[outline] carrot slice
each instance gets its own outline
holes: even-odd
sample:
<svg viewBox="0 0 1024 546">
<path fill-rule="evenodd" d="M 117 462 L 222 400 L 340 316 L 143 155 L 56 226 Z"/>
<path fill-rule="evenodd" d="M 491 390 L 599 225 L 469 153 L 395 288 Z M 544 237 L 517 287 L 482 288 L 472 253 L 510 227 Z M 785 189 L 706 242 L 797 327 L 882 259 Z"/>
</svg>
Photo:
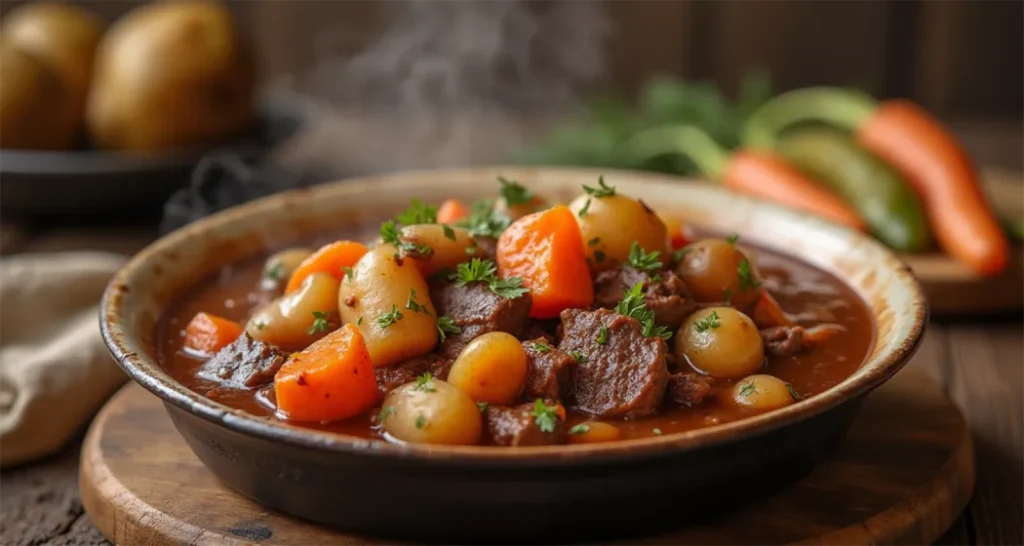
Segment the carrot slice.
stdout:
<svg viewBox="0 0 1024 546">
<path fill-rule="evenodd" d="M 471 211 L 461 201 L 454 199 L 448 199 L 441 204 L 437 211 L 436 219 L 438 223 L 447 224 L 452 224 L 467 217 Z"/>
<path fill-rule="evenodd" d="M 358 242 L 343 240 L 325 245 L 301 262 L 290 278 L 285 289 L 285 293 L 290 293 L 299 289 L 306 278 L 313 273 L 321 272 L 330 274 L 339 280 L 343 280 L 343 267 L 352 267 L 368 250 L 366 246 Z"/>
<path fill-rule="evenodd" d="M 379 392 L 371 360 L 362 335 L 355 325 L 348 323 L 300 352 L 294 353 L 275 375 L 275 392 L 278 408 L 287 418 L 300 421 L 331 421 L 345 419 L 358 415 L 374 406 L 379 396 Z"/>
<path fill-rule="evenodd" d="M 512 224 L 500 237 L 497 246 L 497 263 L 500 275 L 505 278 L 521 277 L 524 285 L 531 290 L 532 305 L 529 315 L 535 318 L 556 318 L 562 310 L 570 308 L 588 308 L 594 299 L 593 286 L 586 260 L 581 232 L 572 212 L 565 206 L 557 206 L 552 208 L 525 216 Z"/>
<path fill-rule="evenodd" d="M 750 314 L 751 318 L 759 328 L 767 328 L 779 326 L 792 326 L 796 324 L 789 318 L 775 298 L 766 290 L 762 288 L 760 297 L 757 300 Z"/>
<path fill-rule="evenodd" d="M 212 354 L 235 341 L 243 331 L 242 326 L 235 322 L 219 316 L 203 312 L 199 312 L 194 316 L 186 327 L 186 333 L 184 343 L 185 347 L 201 353 Z"/>
</svg>

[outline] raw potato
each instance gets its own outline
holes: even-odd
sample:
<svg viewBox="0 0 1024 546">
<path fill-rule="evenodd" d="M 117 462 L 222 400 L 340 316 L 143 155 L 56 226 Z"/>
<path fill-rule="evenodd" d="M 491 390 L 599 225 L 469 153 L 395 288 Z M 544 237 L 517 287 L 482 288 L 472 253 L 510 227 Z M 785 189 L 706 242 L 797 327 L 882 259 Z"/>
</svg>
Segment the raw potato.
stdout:
<svg viewBox="0 0 1024 546">
<path fill-rule="evenodd" d="M 569 429 L 570 433 L 568 437 L 570 442 L 576 444 L 598 443 L 605 442 L 614 441 L 620 438 L 621 432 L 618 427 L 607 423 L 596 421 L 589 421 L 580 424 L 587 427 L 587 432 L 573 433 L 574 427 Z"/>
<path fill-rule="evenodd" d="M 429 287 L 413 259 L 396 259 L 396 249 L 391 245 L 383 245 L 371 250 L 360 259 L 353 268 L 353 278 L 344 280 L 338 298 L 338 304 L 343 322 L 356 324 L 362 333 L 375 367 L 387 366 L 430 352 L 437 343 L 436 311 L 429 297 Z M 402 314 L 401 318 L 386 326 L 382 326 L 379 320 L 394 310 Z M 416 302 L 426 307 L 427 313 L 406 308 L 413 289 Z"/>
<path fill-rule="evenodd" d="M 678 363 L 686 361 L 697 371 L 717 378 L 732 379 L 739 379 L 754 373 L 762 367 L 764 362 L 764 354 L 763 343 L 757 328 L 751 319 L 744 314 L 730 307 L 714 307 L 701 310 L 692 314 L 676 333 L 674 345 L 674 354 Z M 710 320 L 713 313 L 717 316 L 717 320 Z M 698 323 L 708 327 L 698 329 Z"/>
<path fill-rule="evenodd" d="M 478 406 L 468 395 L 447 382 L 433 379 L 429 381 L 408 383 L 392 391 L 385 399 L 381 413 L 383 428 L 391 436 L 404 442 L 450 445 L 472 445 L 479 442 L 482 432 L 482 418 Z"/>
<path fill-rule="evenodd" d="M 733 389 L 733 399 L 740 406 L 760 412 L 764 412 L 784 407 L 796 402 L 787 383 L 771 375 L 759 374 L 749 376 L 736 384 Z"/>
<path fill-rule="evenodd" d="M 309 276 L 298 291 L 278 298 L 254 314 L 247 323 L 246 330 L 251 337 L 279 347 L 287 351 L 297 351 L 303 349 L 339 326 L 337 307 L 339 287 L 339 281 L 329 274 L 318 273 Z M 321 331 L 311 331 L 317 316 L 313 313 L 323 313 L 330 323 L 328 328 Z"/>
<path fill-rule="evenodd" d="M 14 149 L 60 150 L 73 147 L 79 122 L 79 118 L 75 111 L 73 94 L 59 76 L 37 58 L 11 44 L 4 39 L 0 39 L 0 138 L 0 147 Z"/>
<path fill-rule="evenodd" d="M 414 259 L 425 276 L 429 276 L 442 270 L 449 269 L 454 270 L 455 266 L 474 257 L 479 257 L 484 255 L 477 247 L 473 238 L 467 230 L 463 228 L 446 226 L 439 224 L 419 224 L 402 228 L 400 238 L 404 242 L 419 245 L 426 245 L 432 249 L 432 253 L 424 260 Z M 445 227 L 449 228 L 456 238 L 453 240 L 445 235 Z"/>
<path fill-rule="evenodd" d="M 725 302 L 727 294 L 730 304 L 741 309 L 746 309 L 756 301 L 761 293 L 755 286 L 741 284 L 740 273 L 741 262 L 747 261 L 752 281 L 759 282 L 760 278 L 754 263 L 741 249 L 723 239 L 704 239 L 687 246 L 686 250 L 676 268 L 676 273 L 683 279 L 698 302 Z"/>
<path fill-rule="evenodd" d="M 302 261 L 312 254 L 313 250 L 306 248 L 289 248 L 273 254 L 266 260 L 261 281 L 261 288 L 265 290 L 282 290 L 285 284 Z"/>
<path fill-rule="evenodd" d="M 117 21 L 104 36 L 97 50 L 93 85 L 88 98 L 87 124 L 95 142 L 103 149 L 145 151 L 198 148 L 214 144 L 241 133 L 255 118 L 255 78 L 252 60 L 235 27 L 230 13 L 223 3 L 208 1 L 177 2 L 166 1 L 142 5 Z"/>
<path fill-rule="evenodd" d="M 508 333 L 500 332 L 490 332 L 477 337 L 462 350 L 449 372 L 448 382 L 465 392 L 476 401 L 499 405 L 512 405 L 524 387 L 528 372 L 527 355 L 518 339 Z"/>
<path fill-rule="evenodd" d="M 660 218 L 641 202 L 621 194 L 600 198 L 585 194 L 575 199 L 569 206 L 580 227 L 587 255 L 593 267 L 598 270 L 610 269 L 627 260 L 632 245 L 635 240 L 646 252 L 661 252 L 667 259 L 669 246 L 667 228 Z M 587 205 L 588 199 L 590 203 L 585 215 L 581 218 L 578 213 Z"/>
</svg>

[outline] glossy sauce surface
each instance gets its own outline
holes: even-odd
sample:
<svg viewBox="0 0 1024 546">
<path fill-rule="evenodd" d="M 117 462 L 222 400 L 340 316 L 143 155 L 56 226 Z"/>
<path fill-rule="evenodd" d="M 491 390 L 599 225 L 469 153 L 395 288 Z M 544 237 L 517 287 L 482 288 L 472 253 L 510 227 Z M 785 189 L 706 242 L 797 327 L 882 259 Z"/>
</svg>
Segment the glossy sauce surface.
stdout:
<svg viewBox="0 0 1024 546">
<path fill-rule="evenodd" d="M 791 258 L 755 247 L 757 265 L 768 289 L 798 324 L 811 327 L 824 321 L 840 324 L 846 330 L 807 352 L 787 357 L 767 356 L 764 371 L 789 383 L 803 397 L 816 395 L 840 383 L 859 368 L 874 341 L 872 319 L 863 301 L 839 280 L 824 272 Z M 160 362 L 172 377 L 197 393 L 206 395 L 218 385 L 196 378 L 196 372 L 204 361 L 183 350 L 184 327 L 197 312 L 209 312 L 244 323 L 253 311 L 273 298 L 259 289 L 263 264 L 262 258 L 223 268 L 218 275 L 203 282 L 187 293 L 165 315 L 158 326 L 157 347 Z M 657 415 L 633 421 L 600 419 L 619 428 L 624 439 L 681 432 L 741 419 L 754 414 L 732 403 L 733 381 L 715 380 L 713 397 L 698 406 L 687 408 L 665 403 Z M 220 389 L 214 394 L 217 401 L 259 416 L 278 419 L 265 391 L 227 391 Z M 295 423 L 303 427 L 364 437 L 382 438 L 380 431 L 372 425 L 376 410 L 349 420 L 327 423 Z M 588 416 L 569 411 L 567 421 L 569 426 L 591 420 Z M 682 362 L 680 371 L 691 372 L 688 365 Z"/>
</svg>

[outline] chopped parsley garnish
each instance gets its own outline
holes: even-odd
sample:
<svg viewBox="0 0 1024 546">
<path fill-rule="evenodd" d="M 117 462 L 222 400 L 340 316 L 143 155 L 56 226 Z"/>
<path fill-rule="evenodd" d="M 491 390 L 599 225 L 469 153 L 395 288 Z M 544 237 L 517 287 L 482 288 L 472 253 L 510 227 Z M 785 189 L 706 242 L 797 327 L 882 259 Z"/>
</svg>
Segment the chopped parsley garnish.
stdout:
<svg viewBox="0 0 1024 546">
<path fill-rule="evenodd" d="M 599 187 L 595 188 L 584 185 L 583 186 L 584 191 L 591 196 L 599 198 L 613 196 L 616 194 L 616 190 L 614 186 L 608 186 L 604 180 L 603 175 L 599 176 Z"/>
<path fill-rule="evenodd" d="M 358 325 L 356 326 L 361 326 L 361 325 L 363 321 L 363 317 L 364 316 L 360 315 L 357 320 L 356 324 Z"/>
<path fill-rule="evenodd" d="M 608 326 L 602 325 L 598 333 L 596 340 L 597 344 L 606 344 L 608 340 L 608 331 L 609 333 Z"/>
<path fill-rule="evenodd" d="M 446 316 L 442 316 L 437 318 L 437 327 L 439 335 L 439 342 L 442 343 L 445 341 L 447 334 L 456 334 L 462 331 L 461 327 L 454 323 L 450 317 Z"/>
<path fill-rule="evenodd" d="M 471 235 L 498 238 L 501 234 L 511 223 L 510 219 L 506 216 L 497 212 L 493 208 L 493 200 L 485 199 L 473 203 L 471 206 L 471 212 L 467 218 L 457 223 L 458 226 L 466 228 Z"/>
<path fill-rule="evenodd" d="M 489 403 L 488 402 L 478 401 L 476 403 L 479 410 L 482 413 L 486 412 L 489 407 Z"/>
<path fill-rule="evenodd" d="M 418 199 L 413 198 L 410 207 L 395 217 L 400 223 L 405 225 L 426 224 L 435 224 L 437 221 L 437 208 L 433 206 L 424 204 Z"/>
<path fill-rule="evenodd" d="M 654 312 L 646 307 L 643 292 L 643 281 L 635 283 L 632 288 L 625 292 L 623 300 L 616 305 L 615 310 L 619 314 L 636 319 L 642 326 L 642 332 L 645 337 L 659 337 L 666 340 L 672 337 L 672 332 L 663 326 L 655 326 L 654 321 Z"/>
<path fill-rule="evenodd" d="M 353 267 L 343 266 L 341 268 L 347 281 L 350 286 L 354 276 Z"/>
<path fill-rule="evenodd" d="M 436 392 L 435 384 L 431 373 L 427 372 L 416 378 L 414 389 L 423 391 L 424 392 Z"/>
<path fill-rule="evenodd" d="M 716 311 L 712 311 L 711 313 L 702 319 L 697 321 L 694 325 L 695 330 L 700 333 L 702 333 L 714 328 L 717 328 L 721 326 L 720 319 Z"/>
<path fill-rule="evenodd" d="M 514 180 L 509 180 L 499 175 L 498 180 L 502 186 L 501 190 L 501 194 L 509 207 L 521 204 L 525 204 L 530 202 L 534 196 L 532 192 Z"/>
<path fill-rule="evenodd" d="M 284 274 L 284 263 L 280 261 L 276 261 L 272 266 L 267 269 L 265 276 L 269 279 L 276 281 L 281 280 Z"/>
<path fill-rule="evenodd" d="M 442 224 L 442 228 L 443 230 L 444 236 L 450 240 L 455 241 L 457 240 L 456 234 L 453 228 L 446 224 Z"/>
<path fill-rule="evenodd" d="M 391 311 L 382 315 L 377 321 L 378 326 L 383 329 L 388 327 L 404 317 L 404 316 L 398 309 L 396 305 L 393 305 Z"/>
<path fill-rule="evenodd" d="M 427 420 L 425 416 L 421 414 L 416 417 L 415 425 L 417 429 L 422 429 L 426 426 L 427 422 Z"/>
<path fill-rule="evenodd" d="M 580 352 L 574 351 L 569 351 L 568 354 L 574 358 L 578 363 L 582 364 L 587 362 L 588 358 Z"/>
<path fill-rule="evenodd" d="M 605 261 L 606 259 L 606 255 L 604 251 L 600 250 L 595 250 L 593 254 L 595 259 L 597 263 L 601 263 Z"/>
<path fill-rule="evenodd" d="M 752 394 L 756 394 L 757 392 L 756 387 L 753 382 L 749 381 L 743 383 L 738 393 L 739 396 L 746 397 Z"/>
<path fill-rule="evenodd" d="M 748 260 L 742 258 L 738 264 L 738 273 L 741 291 L 745 292 L 749 290 L 759 288 L 763 282 L 756 278 L 753 270 Z"/>
<path fill-rule="evenodd" d="M 260 320 L 255 325 L 258 331 L 259 330 L 263 330 L 267 325 L 266 321 Z"/>
<path fill-rule="evenodd" d="M 677 263 L 681 261 L 684 256 L 688 253 L 693 250 L 690 246 L 686 246 L 673 252 L 672 255 L 672 259 L 673 263 Z"/>
<path fill-rule="evenodd" d="M 549 433 L 554 431 L 558 419 L 557 410 L 557 406 L 547 406 L 542 399 L 537 398 L 535 402 L 534 407 L 531 413 L 535 423 L 542 432 Z"/>
<path fill-rule="evenodd" d="M 739 239 L 739 235 L 735 233 L 728 235 L 725 239 L 727 243 L 731 245 L 735 245 Z"/>
<path fill-rule="evenodd" d="M 411 289 L 409 296 L 406 303 L 405 308 L 410 310 L 414 312 L 419 312 L 424 314 L 428 316 L 432 316 L 429 310 L 425 305 L 421 304 L 416 301 L 416 293 L 415 289 Z"/>
<path fill-rule="evenodd" d="M 569 429 L 568 433 L 572 435 L 586 434 L 590 430 L 590 426 L 585 424 L 577 424 Z"/>
<path fill-rule="evenodd" d="M 662 435 L 662 432 L 660 428 L 654 428 L 652 432 L 653 432 L 654 435 L 658 436 Z"/>
<path fill-rule="evenodd" d="M 476 258 L 457 265 L 456 272 L 449 278 L 459 287 L 463 287 L 473 282 L 485 282 L 493 293 L 506 298 L 517 298 L 528 292 L 528 288 L 522 287 L 522 279 L 518 277 L 513 277 L 502 279 L 496 275 L 497 268 L 493 261 Z"/>
<path fill-rule="evenodd" d="M 794 388 L 790 383 L 786 382 L 785 384 L 787 389 L 794 400 L 803 400 L 805 397 Z"/>
<path fill-rule="evenodd" d="M 307 331 L 308 334 L 313 335 L 326 332 L 330 330 L 332 326 L 331 321 L 329 318 L 329 312 L 325 312 L 313 311 L 313 323 Z"/>
<path fill-rule="evenodd" d="M 599 237 L 594 237 L 594 238 L 588 241 L 587 244 L 588 247 L 592 247 L 597 245 L 601 242 Z"/>
<path fill-rule="evenodd" d="M 589 212 L 589 208 L 593 199 L 588 198 L 585 203 L 583 207 L 578 211 L 577 216 L 581 218 L 585 217 Z"/>
<path fill-rule="evenodd" d="M 394 414 L 395 410 L 393 406 L 386 406 L 381 409 L 378 415 L 378 422 L 383 423 L 386 419 L 388 417 Z"/>
<path fill-rule="evenodd" d="M 635 240 L 631 246 L 627 260 L 630 266 L 638 270 L 650 272 L 659 270 L 664 264 L 658 259 L 660 255 L 660 251 L 655 251 L 647 254 L 639 245 Z"/>
<path fill-rule="evenodd" d="M 552 350 L 551 346 L 544 342 L 534 342 L 532 345 L 535 350 L 540 353 L 546 353 Z"/>
<path fill-rule="evenodd" d="M 393 244 L 398 251 L 397 256 L 413 253 L 427 256 L 433 252 L 432 248 L 427 245 L 416 244 L 401 240 L 396 224 L 393 220 L 389 220 L 381 224 L 380 235 L 383 242 Z"/>
</svg>

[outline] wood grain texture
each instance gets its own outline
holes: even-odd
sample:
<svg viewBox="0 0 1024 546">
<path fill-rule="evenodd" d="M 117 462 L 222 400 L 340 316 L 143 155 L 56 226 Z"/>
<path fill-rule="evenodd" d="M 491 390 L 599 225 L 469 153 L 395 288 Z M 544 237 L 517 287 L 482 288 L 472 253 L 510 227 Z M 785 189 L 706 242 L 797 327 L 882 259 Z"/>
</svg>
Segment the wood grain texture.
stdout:
<svg viewBox="0 0 1024 546">
<path fill-rule="evenodd" d="M 806 543 L 819 544 L 927 543 L 945 533 L 968 501 L 974 484 L 973 450 L 963 418 L 939 387 L 919 371 L 902 373 L 872 396 L 836 455 L 786 492 L 708 523 L 671 534 L 637 539 L 644 544 Z M 225 489 L 192 454 L 169 421 L 159 400 L 132 384 L 121 391 L 98 416 L 85 443 L 81 466 L 80 487 L 84 506 L 100 531 L 117 544 L 248 544 L 266 542 L 277 544 L 350 544 L 381 543 L 369 537 L 346 535 L 278 514 Z"/>
</svg>

